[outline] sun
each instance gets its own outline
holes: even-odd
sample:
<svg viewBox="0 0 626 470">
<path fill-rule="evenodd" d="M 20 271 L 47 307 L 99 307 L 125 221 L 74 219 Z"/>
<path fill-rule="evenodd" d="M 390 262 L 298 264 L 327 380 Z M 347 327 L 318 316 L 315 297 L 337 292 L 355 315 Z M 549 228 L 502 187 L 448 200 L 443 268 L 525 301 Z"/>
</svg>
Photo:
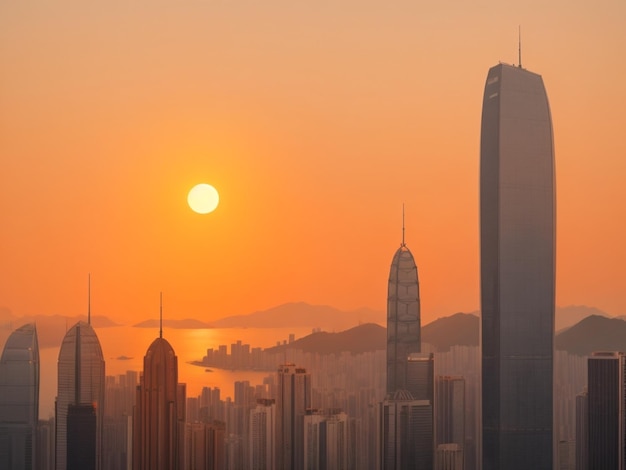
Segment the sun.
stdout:
<svg viewBox="0 0 626 470">
<path fill-rule="evenodd" d="M 189 191 L 187 199 L 189 207 L 195 212 L 201 214 L 206 214 L 215 210 L 219 203 L 219 195 L 216 189 L 212 186 L 208 184 L 202 183 L 195 186 Z"/>
</svg>

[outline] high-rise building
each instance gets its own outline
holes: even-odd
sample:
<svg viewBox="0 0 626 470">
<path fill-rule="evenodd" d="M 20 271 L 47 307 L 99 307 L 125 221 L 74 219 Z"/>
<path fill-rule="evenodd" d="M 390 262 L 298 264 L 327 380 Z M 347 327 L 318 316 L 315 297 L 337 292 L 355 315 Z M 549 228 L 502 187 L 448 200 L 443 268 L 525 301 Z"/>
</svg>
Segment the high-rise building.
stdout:
<svg viewBox="0 0 626 470">
<path fill-rule="evenodd" d="M 482 368 L 483 470 L 553 469 L 553 348 L 555 292 L 555 184 L 553 138 L 550 109 L 542 77 L 523 68 L 499 63 L 489 70 L 484 91 L 481 129 L 480 188 Z"/>
<path fill-rule="evenodd" d="M 463 449 L 457 443 L 446 443 L 437 445 L 436 460 L 436 470 L 463 470 L 464 468 Z"/>
<path fill-rule="evenodd" d="M 37 428 L 39 409 L 39 353 L 36 326 L 31 323 L 23 326 L 12 332 L 5 344 L 0 362 L 0 468 L 9 470 L 20 469 L 35 469 L 37 446 Z"/>
<path fill-rule="evenodd" d="M 56 470 L 91 468 L 102 469 L 102 446 L 105 388 L 105 364 L 99 340 L 90 323 L 80 321 L 69 329 L 64 338 L 59 352 L 58 367 L 58 391 L 56 401 Z M 95 427 L 82 434 L 73 432 L 75 420 L 81 421 L 84 416 L 80 413 L 70 413 L 70 408 L 83 407 L 92 407 L 95 414 L 95 420 L 89 422 Z M 92 452 L 87 456 L 84 448 L 87 433 L 96 440 L 88 446 Z M 69 455 L 71 451 L 81 452 L 80 456 Z M 68 441 L 78 438 L 82 439 L 80 443 Z M 80 467 L 72 466 L 72 463 L 80 461 Z"/>
<path fill-rule="evenodd" d="M 588 395 L 587 390 L 585 390 L 576 396 L 576 425 L 575 448 L 576 455 L 575 464 L 576 470 L 588 470 L 588 448 L 589 444 L 588 427 Z"/>
<path fill-rule="evenodd" d="M 249 437 L 249 470 L 261 470 L 274 468 L 275 464 L 275 433 L 276 407 L 274 399 L 258 399 L 256 408 L 251 410 L 249 424 L 250 428 Z"/>
<path fill-rule="evenodd" d="M 626 353 L 616 352 L 595 352 L 588 360 L 588 392 L 587 399 L 588 421 L 588 445 L 587 454 L 589 470 L 626 470 Z"/>
<path fill-rule="evenodd" d="M 276 442 L 275 454 L 277 470 L 301 470 L 304 466 L 304 419 L 305 411 L 311 407 L 311 377 L 304 368 L 297 367 L 293 364 L 280 365 L 277 372 L 278 380 L 276 403 Z"/>
<path fill-rule="evenodd" d="M 412 254 L 404 242 L 404 226 L 402 244 L 395 253 L 391 265 L 388 284 L 387 311 L 387 393 L 392 395 L 395 391 L 407 389 L 406 365 L 408 356 L 412 353 L 417 353 L 421 352 L 420 319 L 420 306 L 419 287 L 417 267 Z"/>
<path fill-rule="evenodd" d="M 378 432 L 380 437 L 378 450 L 379 464 L 378 468 L 382 470 L 432 470 L 434 449 L 433 440 L 433 411 L 432 402 L 428 400 L 414 400 L 409 391 L 401 390 L 387 397 L 383 402 L 379 403 Z"/>
<path fill-rule="evenodd" d="M 406 384 L 405 389 L 409 391 L 415 400 L 429 400 L 432 404 L 434 400 L 434 353 L 412 353 L 406 358 L 405 369 Z"/>
<path fill-rule="evenodd" d="M 178 384 L 178 366 L 177 357 L 171 345 L 161 334 L 149 347 L 144 358 L 144 368 L 137 391 L 133 431 L 133 469 L 138 470 L 180 470 L 184 463 L 184 451 L 185 397 L 184 384 Z"/>
<path fill-rule="evenodd" d="M 186 424 L 185 441 L 185 469 L 202 470 L 223 470 L 225 467 L 224 440 L 225 428 L 223 423 L 214 423 L 210 424 L 206 423 L 195 422 Z M 261 467 L 264 468 L 273 468 L 271 467 Z"/>
<path fill-rule="evenodd" d="M 466 411 L 465 388 L 465 379 L 460 376 L 437 376 L 436 387 L 435 414 L 437 423 L 436 427 L 437 459 L 440 457 L 440 445 L 455 444 L 456 446 L 443 447 L 443 449 L 454 449 L 454 457 L 451 459 L 456 461 L 459 452 L 463 461 L 464 457 L 464 450 L 466 434 L 465 417 Z M 454 463 L 455 467 L 460 468 L 458 463 Z"/>
</svg>

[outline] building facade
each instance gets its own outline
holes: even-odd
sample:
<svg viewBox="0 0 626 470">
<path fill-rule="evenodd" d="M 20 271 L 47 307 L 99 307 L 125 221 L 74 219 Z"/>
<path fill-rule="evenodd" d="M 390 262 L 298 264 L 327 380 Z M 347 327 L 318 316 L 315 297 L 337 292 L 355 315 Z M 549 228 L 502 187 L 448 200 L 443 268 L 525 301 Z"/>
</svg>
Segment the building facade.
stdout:
<svg viewBox="0 0 626 470">
<path fill-rule="evenodd" d="M 133 470 L 178 470 L 183 468 L 184 462 L 185 397 L 185 385 L 178 383 L 178 366 L 177 357 L 170 343 L 161 336 L 150 345 L 144 358 L 144 368 L 137 391 L 133 431 Z"/>
<path fill-rule="evenodd" d="M 58 391 L 56 401 L 56 470 L 63 470 L 84 467 L 72 467 L 69 463 L 76 462 L 79 457 L 68 455 L 68 449 L 81 451 L 80 462 L 84 464 L 87 459 L 94 462 L 92 467 L 98 470 L 102 468 L 102 445 L 105 387 L 105 364 L 99 340 L 93 328 L 89 323 L 80 321 L 69 329 L 64 338 L 59 352 L 58 367 Z M 79 407 L 83 405 L 92 406 L 95 413 L 94 429 L 89 431 L 91 435 L 95 437 L 95 444 L 89 447 L 96 453 L 85 457 L 80 446 L 67 440 L 79 436 L 69 432 L 72 425 L 69 411 L 71 407 Z M 78 413 L 74 419 L 80 419 Z"/>
<path fill-rule="evenodd" d="M 297 367 L 293 364 L 280 365 L 277 373 L 278 379 L 276 402 L 276 441 L 275 454 L 277 470 L 301 470 L 304 465 L 304 418 L 306 410 L 311 407 L 311 377 L 304 368 Z"/>
<path fill-rule="evenodd" d="M 484 91 L 481 131 L 480 168 L 480 221 L 481 273 L 483 470 L 553 469 L 553 354 L 555 287 L 555 179 L 552 122 L 546 91 L 541 76 L 519 67 L 499 63 L 489 70 Z"/>
<path fill-rule="evenodd" d="M 40 370 L 39 353 L 37 333 L 35 324 L 26 324 L 11 333 L 5 344 L 0 362 L 0 468 L 9 470 L 26 469 L 34 469 L 36 464 L 37 442 L 37 429 L 39 409 L 39 390 Z"/>
</svg>

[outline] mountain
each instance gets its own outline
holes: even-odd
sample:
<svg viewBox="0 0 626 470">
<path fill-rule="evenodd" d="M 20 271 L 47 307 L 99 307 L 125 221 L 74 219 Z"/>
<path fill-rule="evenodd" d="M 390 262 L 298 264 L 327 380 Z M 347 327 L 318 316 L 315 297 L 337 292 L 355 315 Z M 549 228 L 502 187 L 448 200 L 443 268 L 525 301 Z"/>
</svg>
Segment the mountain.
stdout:
<svg viewBox="0 0 626 470">
<path fill-rule="evenodd" d="M 353 311 L 343 311 L 330 306 L 320 305 L 311 305 L 304 302 L 283 304 L 266 310 L 254 312 L 246 315 L 231 316 L 212 322 L 212 326 L 216 328 L 274 328 L 283 327 L 306 328 L 320 328 L 333 331 L 341 331 L 363 323 L 376 323 L 384 325 L 386 321 L 384 313 L 365 308 L 358 309 Z"/>
<path fill-rule="evenodd" d="M 477 346 L 479 341 L 480 318 L 475 314 L 461 313 L 457 313 L 450 316 L 440 318 L 422 327 L 421 334 L 422 343 L 427 343 L 434 347 L 436 351 L 441 352 L 449 351 L 451 346 L 458 345 L 473 346 Z"/>
<path fill-rule="evenodd" d="M 176 320 L 174 319 L 163 320 L 163 326 L 176 329 L 202 329 L 211 328 L 213 326 L 199 320 L 193 319 Z M 133 327 L 144 328 L 148 328 L 159 329 L 159 320 L 151 319 L 150 320 L 146 320 L 133 325 Z"/>
<path fill-rule="evenodd" d="M 584 355 L 589 355 L 595 351 L 626 351 L 626 321 L 616 318 L 609 318 L 599 315 L 592 315 L 585 318 L 573 326 L 557 335 L 555 339 L 555 346 L 557 350 L 564 350 L 571 354 Z"/>
<path fill-rule="evenodd" d="M 611 316 L 607 313 L 594 307 L 590 307 L 583 305 L 571 305 L 573 306 L 560 307 L 556 307 L 555 314 L 555 330 L 557 333 L 576 324 L 585 318 L 594 315 L 606 317 L 610 317 Z"/>
<path fill-rule="evenodd" d="M 297 340 L 292 343 L 273 347 L 265 349 L 266 352 L 278 352 L 288 349 L 296 349 L 311 353 L 328 354 L 337 354 L 346 351 L 356 354 L 373 351 L 386 349 L 387 333 L 385 328 L 377 324 L 371 323 L 366 323 L 338 333 L 320 332 L 316 332 Z"/>
</svg>

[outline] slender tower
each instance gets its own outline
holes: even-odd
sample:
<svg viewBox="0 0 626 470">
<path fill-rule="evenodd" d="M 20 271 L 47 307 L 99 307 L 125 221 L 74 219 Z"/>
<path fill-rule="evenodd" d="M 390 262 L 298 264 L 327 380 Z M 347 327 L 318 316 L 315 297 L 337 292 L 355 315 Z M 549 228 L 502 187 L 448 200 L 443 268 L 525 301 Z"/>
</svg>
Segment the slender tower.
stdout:
<svg viewBox="0 0 626 470">
<path fill-rule="evenodd" d="M 144 358 L 144 368 L 137 391 L 133 431 L 133 470 L 177 470 L 182 468 L 184 436 L 185 403 L 184 384 L 178 384 L 178 361 L 173 348 L 162 335 L 162 298 L 161 296 L 160 307 L 159 337 L 155 339 L 149 347 Z"/>
<path fill-rule="evenodd" d="M 36 469 L 35 461 L 36 449 L 36 433 L 39 410 L 39 355 L 37 333 L 35 323 L 30 323 L 23 326 L 11 333 L 5 345 L 0 362 L 0 468 L 9 470 L 26 469 Z"/>
<path fill-rule="evenodd" d="M 546 91 L 541 76 L 518 66 L 499 64 L 489 70 L 484 91 L 481 132 L 480 185 L 482 372 L 483 470 L 553 469 L 553 354 L 555 287 L 555 179 L 552 122 Z"/>
<path fill-rule="evenodd" d="M 407 359 L 411 353 L 419 353 L 421 349 L 419 285 L 417 267 L 412 254 L 404 242 L 404 207 L 403 210 L 402 243 L 394 255 L 391 265 L 388 286 L 387 311 L 387 394 L 393 394 L 398 390 L 407 390 L 407 379 L 406 375 Z"/>
</svg>

